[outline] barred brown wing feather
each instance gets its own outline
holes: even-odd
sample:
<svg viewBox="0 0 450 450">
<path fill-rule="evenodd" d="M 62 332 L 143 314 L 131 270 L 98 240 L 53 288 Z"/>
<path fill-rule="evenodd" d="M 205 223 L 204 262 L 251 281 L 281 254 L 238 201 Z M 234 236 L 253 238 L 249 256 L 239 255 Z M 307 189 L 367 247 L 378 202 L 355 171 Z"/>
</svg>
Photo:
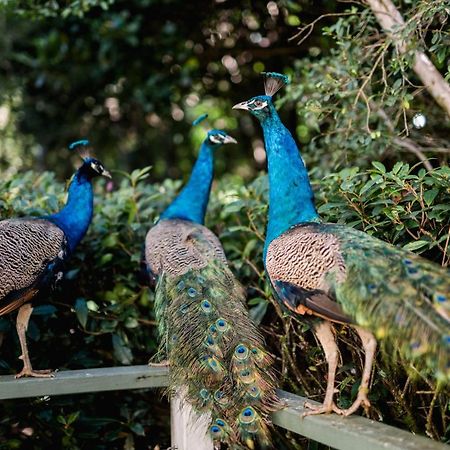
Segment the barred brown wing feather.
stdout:
<svg viewBox="0 0 450 450">
<path fill-rule="evenodd" d="M 18 308 L 23 302 L 17 294 L 29 295 L 28 289 L 36 290 L 35 283 L 43 274 L 50 263 L 55 260 L 63 259 L 66 239 L 62 230 L 50 222 L 39 219 L 13 219 L 0 221 L 0 315 L 13 310 L 15 304 Z"/>
<path fill-rule="evenodd" d="M 149 231 L 146 237 L 145 250 L 145 259 L 149 270 L 156 275 L 160 274 L 163 270 L 172 275 L 181 275 L 192 269 L 200 269 L 206 267 L 209 261 L 214 260 L 218 260 L 227 265 L 226 258 L 220 243 L 216 236 L 207 228 L 199 224 L 179 219 L 172 219 L 170 220 L 162 220 Z"/>
<path fill-rule="evenodd" d="M 329 279 L 330 275 L 338 279 L 345 279 L 345 265 L 339 251 L 339 243 L 335 236 L 329 233 L 318 232 L 315 224 L 292 228 L 270 243 L 266 258 L 266 270 L 273 285 L 281 301 L 290 309 L 300 314 L 312 314 L 337 322 L 348 323 L 352 320 L 345 314 L 334 299 L 330 290 Z"/>
<path fill-rule="evenodd" d="M 292 228 L 269 244 L 266 260 L 266 268 L 272 283 L 278 292 L 281 301 L 297 309 L 299 313 L 312 311 L 316 315 L 335 321 L 337 317 L 324 301 L 323 295 L 336 302 L 353 323 L 371 332 L 378 338 L 380 345 L 392 357 L 397 354 L 414 363 L 416 370 L 431 374 L 437 379 L 448 383 L 450 379 L 450 274 L 448 270 L 419 256 L 375 238 L 363 232 L 337 224 L 308 224 Z"/>
</svg>

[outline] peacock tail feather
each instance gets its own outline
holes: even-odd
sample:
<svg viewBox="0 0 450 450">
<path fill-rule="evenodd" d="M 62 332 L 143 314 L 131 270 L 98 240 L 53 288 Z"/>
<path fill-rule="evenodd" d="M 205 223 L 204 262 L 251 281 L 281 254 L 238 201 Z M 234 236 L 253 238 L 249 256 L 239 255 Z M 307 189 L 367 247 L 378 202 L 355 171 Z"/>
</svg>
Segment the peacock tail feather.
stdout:
<svg viewBox="0 0 450 450">
<path fill-rule="evenodd" d="M 170 365 L 170 390 L 174 391 L 187 386 L 187 400 L 198 413 L 211 413 L 210 435 L 216 441 L 226 441 L 232 449 L 255 448 L 255 440 L 263 449 L 270 445 L 268 426 L 270 412 L 276 408 L 277 402 L 274 386 L 274 378 L 270 368 L 273 360 L 263 348 L 263 339 L 247 313 L 243 290 L 227 267 L 220 260 L 214 259 L 207 266 L 188 270 L 181 275 L 164 273 L 160 276 L 156 287 L 155 310 L 158 321 L 162 353 L 166 354 Z"/>
<path fill-rule="evenodd" d="M 339 239 L 340 247 L 346 268 L 345 281 L 330 280 L 337 299 L 346 314 L 350 315 L 357 324 L 370 330 L 374 333 L 385 350 L 412 361 L 417 370 L 433 374 L 438 382 L 448 383 L 450 379 L 450 275 L 447 270 L 421 257 L 372 237 L 362 232 L 346 227 L 335 225 L 327 225 Z"/>
</svg>

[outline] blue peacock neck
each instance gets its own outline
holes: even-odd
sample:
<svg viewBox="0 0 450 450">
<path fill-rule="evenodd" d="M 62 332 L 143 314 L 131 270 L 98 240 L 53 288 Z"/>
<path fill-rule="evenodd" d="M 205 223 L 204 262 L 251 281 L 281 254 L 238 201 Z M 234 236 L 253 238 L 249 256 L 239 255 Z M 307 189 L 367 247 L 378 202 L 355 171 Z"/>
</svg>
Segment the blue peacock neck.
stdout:
<svg viewBox="0 0 450 450">
<path fill-rule="evenodd" d="M 269 104 L 270 113 L 261 119 L 268 160 L 269 190 L 269 214 L 264 253 L 264 260 L 269 243 L 295 225 L 320 220 L 314 204 L 314 195 L 309 180 L 308 173 L 292 135 L 282 123 L 273 105 Z"/>
<path fill-rule="evenodd" d="M 68 198 L 65 206 L 57 213 L 44 217 L 56 225 L 63 230 L 67 238 L 70 252 L 72 253 L 86 233 L 92 219 L 93 211 L 93 197 L 92 178 L 84 169 L 84 165 L 76 172 L 68 190 Z"/>
<path fill-rule="evenodd" d="M 202 224 L 204 224 L 205 215 L 210 193 L 214 173 L 213 156 L 213 149 L 207 138 L 201 146 L 200 152 L 191 174 L 189 181 L 176 198 L 162 214 L 160 219 L 182 219 Z"/>
</svg>

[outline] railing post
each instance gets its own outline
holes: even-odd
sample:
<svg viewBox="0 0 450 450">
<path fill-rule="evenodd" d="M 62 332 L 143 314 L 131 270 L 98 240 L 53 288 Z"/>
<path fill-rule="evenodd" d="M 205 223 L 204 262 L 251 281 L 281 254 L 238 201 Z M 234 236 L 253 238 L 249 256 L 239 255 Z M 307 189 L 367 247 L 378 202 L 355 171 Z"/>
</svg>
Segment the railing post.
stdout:
<svg viewBox="0 0 450 450">
<path fill-rule="evenodd" d="M 173 450 L 213 450 L 214 446 L 212 440 L 207 434 L 210 418 L 208 414 L 204 414 L 200 417 L 195 413 L 190 405 L 185 401 L 183 393 L 179 391 L 177 394 L 172 396 L 171 401 L 171 445 Z"/>
</svg>

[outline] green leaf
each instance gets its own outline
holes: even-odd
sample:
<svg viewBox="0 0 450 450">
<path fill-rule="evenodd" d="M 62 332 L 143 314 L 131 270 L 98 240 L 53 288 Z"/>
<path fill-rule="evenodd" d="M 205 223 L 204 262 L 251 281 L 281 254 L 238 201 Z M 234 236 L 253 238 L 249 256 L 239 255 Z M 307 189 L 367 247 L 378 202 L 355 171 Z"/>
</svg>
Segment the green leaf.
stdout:
<svg viewBox="0 0 450 450">
<path fill-rule="evenodd" d="M 99 263 L 100 265 L 104 265 L 110 262 L 113 258 L 113 254 L 111 253 L 106 253 L 105 255 L 104 253 L 100 259 Z"/>
<path fill-rule="evenodd" d="M 268 301 L 264 298 L 260 297 L 255 297 L 251 299 L 246 303 L 251 306 L 260 304 L 262 302 L 266 302 Z"/>
<path fill-rule="evenodd" d="M 414 251 L 424 247 L 430 244 L 430 241 L 418 240 L 409 243 L 403 246 L 403 248 L 410 251 Z"/>
<path fill-rule="evenodd" d="M 242 253 L 242 257 L 245 258 L 249 257 L 250 254 L 255 247 L 258 243 L 258 240 L 256 239 L 250 239 L 247 243 Z"/>
<path fill-rule="evenodd" d="M 360 195 L 363 195 L 370 189 L 375 185 L 377 184 L 377 180 L 369 180 L 363 187 L 360 191 Z"/>
<path fill-rule="evenodd" d="M 431 189 L 424 192 L 423 196 L 425 203 L 429 206 L 431 205 L 438 194 L 439 193 L 439 189 Z"/>
<path fill-rule="evenodd" d="M 77 411 L 70 414 L 67 419 L 67 424 L 69 425 L 76 421 L 78 418 L 80 414 L 80 411 Z"/>
<path fill-rule="evenodd" d="M 133 317 L 128 317 L 125 322 L 125 327 L 130 329 L 135 328 L 136 328 L 139 326 L 139 322 Z"/>
<path fill-rule="evenodd" d="M 376 168 L 380 173 L 386 173 L 386 170 L 385 165 L 378 161 L 372 161 L 372 166 Z"/>
<path fill-rule="evenodd" d="M 103 239 L 102 243 L 105 248 L 109 248 L 117 246 L 117 244 L 119 240 L 118 238 L 119 234 L 118 232 L 114 232 L 116 233 L 111 233 L 107 235 L 105 239 Z"/>
<path fill-rule="evenodd" d="M 88 308 L 86 300 L 83 298 L 78 298 L 75 303 L 74 309 L 78 320 L 83 328 L 85 328 L 87 323 L 88 315 Z"/>
<path fill-rule="evenodd" d="M 121 364 L 128 365 L 132 363 L 133 358 L 131 350 L 125 343 L 121 336 L 117 334 L 112 334 L 112 342 L 114 351 L 114 355 Z"/>
<path fill-rule="evenodd" d="M 145 433 L 144 428 L 141 424 L 137 422 L 138 423 L 133 423 L 130 427 L 131 430 L 136 434 L 140 436 L 145 436 Z"/>
<path fill-rule="evenodd" d="M 57 310 L 57 308 L 55 306 L 51 305 L 40 305 L 35 307 L 34 306 L 32 314 L 35 315 L 49 315 L 54 314 Z"/>
<path fill-rule="evenodd" d="M 400 172 L 403 166 L 403 162 L 399 161 L 397 162 L 396 162 L 392 170 L 392 173 L 397 174 Z"/>
<path fill-rule="evenodd" d="M 250 316 L 255 323 L 259 325 L 262 321 L 266 313 L 268 306 L 268 302 L 266 301 L 261 301 L 254 307 L 249 310 L 249 312 Z"/>
</svg>

